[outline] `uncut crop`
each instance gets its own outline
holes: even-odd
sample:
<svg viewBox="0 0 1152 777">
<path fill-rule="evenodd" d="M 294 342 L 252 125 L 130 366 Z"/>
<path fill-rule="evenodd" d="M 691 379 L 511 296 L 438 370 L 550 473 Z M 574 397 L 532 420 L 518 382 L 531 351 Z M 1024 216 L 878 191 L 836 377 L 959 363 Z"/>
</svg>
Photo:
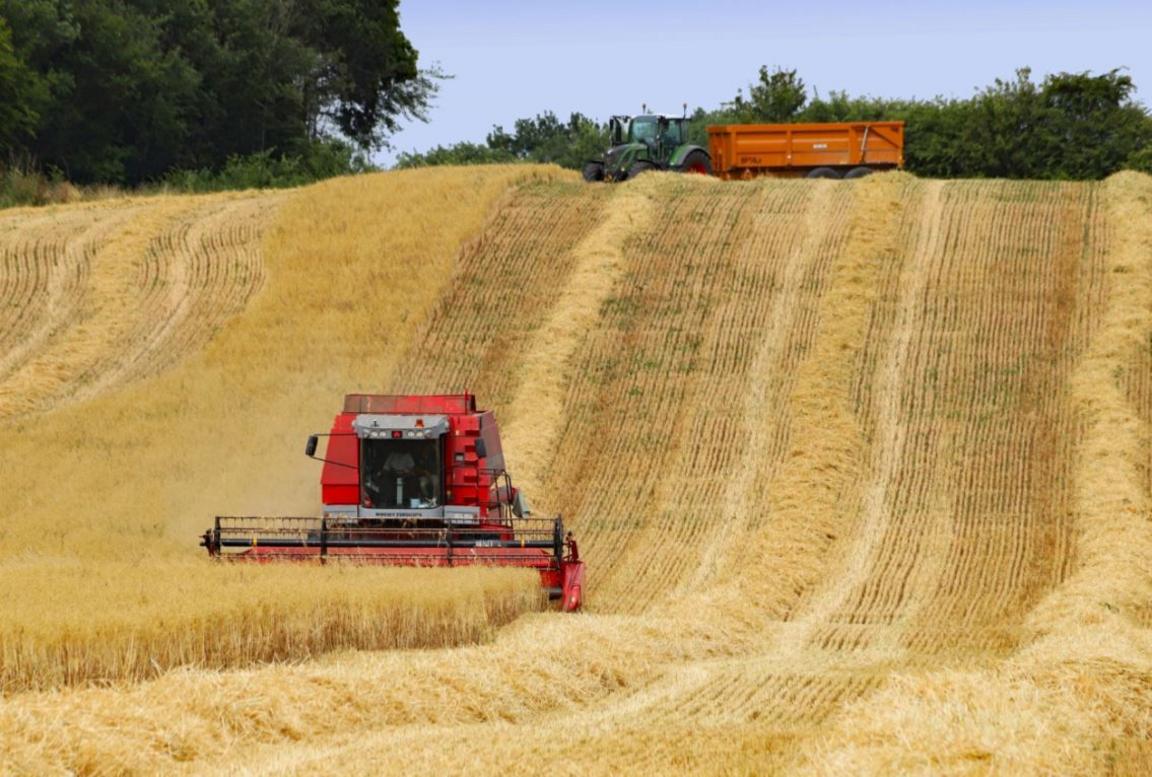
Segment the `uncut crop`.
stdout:
<svg viewBox="0 0 1152 777">
<path fill-rule="evenodd" d="M 199 563 L 41 562 L 5 566 L 0 604 L 0 692 L 149 679 L 177 667 L 222 669 L 281 661 L 298 661 L 338 649 L 406 649 L 475 643 L 491 639 L 494 629 L 539 606 L 540 590 L 534 575 L 518 570 L 401 570 L 344 566 L 263 567 L 235 565 L 222 567 L 202 559 Z"/>
<path fill-rule="evenodd" d="M 451 261 L 410 281 L 435 287 L 418 314 L 392 323 L 398 339 L 373 377 L 384 390 L 474 390 L 497 409 L 510 468 L 540 513 L 563 512 L 589 564 L 588 613 L 573 617 L 539 613 L 520 618 L 488 643 L 445 650 L 353 652 L 293 665 L 219 673 L 188 670 L 129 687 L 18 694 L 0 707 L 1 758 L 28 772 L 46 764 L 63 769 L 149 772 L 159 764 L 202 771 L 249 768 L 273 772 L 411 773 L 752 774 L 1145 774 L 1152 765 L 1152 333 L 1152 178 L 1128 173 L 1097 183 L 921 180 L 894 173 L 853 182 L 771 181 L 732 184 L 660 174 L 612 187 L 542 180 L 508 194 Z M 400 298 L 386 280 L 360 277 L 360 286 Z M 305 379 L 278 391 L 312 399 Z M 304 307 L 310 322 L 344 313 Z M 467 180 L 475 170 L 437 172 Z"/>
<path fill-rule="evenodd" d="M 274 569 L 261 575 L 209 564 L 196 539 L 217 514 L 317 514 L 319 466 L 300 454 L 307 433 L 325 430 L 346 392 L 378 390 L 382 374 L 448 276 L 458 247 L 483 224 L 493 203 L 518 182 L 553 173 L 523 168 L 391 178 L 385 186 L 364 177 L 324 183 L 301 191 L 112 200 L 73 206 L 0 212 L 0 414 L 5 436 L 0 539 L 0 692 L 150 677 L 179 665 L 216 668 L 304 658 L 335 649 L 439 646 L 487 639 L 493 627 L 540 606 L 538 581 L 529 573 L 482 576 L 421 570 L 393 576 L 376 570 Z M 391 288 L 391 305 L 364 305 L 361 279 L 368 277 Z"/>
</svg>

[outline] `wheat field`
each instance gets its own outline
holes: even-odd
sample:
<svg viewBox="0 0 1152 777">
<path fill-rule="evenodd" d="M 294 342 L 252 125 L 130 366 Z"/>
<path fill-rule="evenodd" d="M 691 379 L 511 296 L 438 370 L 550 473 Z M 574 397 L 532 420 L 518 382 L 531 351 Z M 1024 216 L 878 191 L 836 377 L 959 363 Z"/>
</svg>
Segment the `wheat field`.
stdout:
<svg viewBox="0 0 1152 777">
<path fill-rule="evenodd" d="M 185 773 L 824 774 L 1146 774 L 1152 765 L 1152 177 L 1125 173 L 1097 183 L 921 180 L 895 173 L 854 181 L 721 182 L 658 174 L 614 187 L 584 185 L 549 167 L 420 170 L 338 180 L 294 192 L 132 200 L 0 213 L 0 424 L 4 429 L 0 574 L 0 769 L 16 773 Z M 465 390 L 498 412 L 509 466 L 540 512 L 562 512 L 588 561 L 588 609 L 575 617 L 541 611 L 533 579 L 487 571 L 328 569 L 229 569 L 198 559 L 194 538 L 216 512 L 314 512 L 317 471 L 299 452 L 304 435 L 323 430 L 343 392 Z"/>
</svg>

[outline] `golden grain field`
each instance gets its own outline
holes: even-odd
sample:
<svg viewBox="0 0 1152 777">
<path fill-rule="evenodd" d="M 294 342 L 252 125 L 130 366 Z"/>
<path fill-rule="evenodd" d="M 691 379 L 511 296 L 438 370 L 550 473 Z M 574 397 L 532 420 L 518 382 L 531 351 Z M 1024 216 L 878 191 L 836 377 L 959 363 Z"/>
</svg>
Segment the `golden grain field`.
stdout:
<svg viewBox="0 0 1152 777">
<path fill-rule="evenodd" d="M 5 474 L 0 558 L 0 691 L 148 677 L 179 666 L 237 666 L 260 660 L 297 660 L 338 648 L 438 646 L 486 639 L 492 628 L 540 605 L 537 582 L 531 574 L 439 576 L 429 571 L 371 579 L 382 570 L 362 571 L 356 583 L 338 571 L 275 569 L 253 581 L 252 570 L 227 570 L 188 551 L 215 514 L 312 513 L 318 508 L 317 472 L 301 454 L 302 429 L 323 430 L 351 385 L 370 390 L 390 368 L 396 352 L 450 276 L 453 258 L 515 181 L 554 177 L 541 169 L 496 169 L 468 175 L 440 174 L 380 187 L 360 178 L 320 185 L 291 196 L 273 193 L 112 200 L 74 206 L 0 212 L 0 288 L 9 299 L 0 382 L 0 420 L 9 432 L 0 467 Z M 365 278 L 394 292 L 390 304 L 363 308 Z"/>
<path fill-rule="evenodd" d="M 892 173 L 855 181 L 720 182 L 659 174 L 614 187 L 586 186 L 548 167 L 415 170 L 334 181 L 294 192 L 115 201 L 0 213 L 0 425 L 4 430 L 0 538 L 0 770 L 17 773 L 251 772 L 255 773 L 752 774 L 1148 774 L 1152 763 L 1152 177 L 1124 173 L 1099 183 L 928 181 Z M 472 391 L 498 412 L 510 467 L 540 512 L 563 512 L 589 564 L 588 611 L 574 617 L 540 611 L 533 580 L 489 572 L 222 568 L 199 559 L 194 537 L 216 513 L 315 511 L 317 470 L 299 452 L 304 435 L 323 429 L 345 391 Z"/>
</svg>

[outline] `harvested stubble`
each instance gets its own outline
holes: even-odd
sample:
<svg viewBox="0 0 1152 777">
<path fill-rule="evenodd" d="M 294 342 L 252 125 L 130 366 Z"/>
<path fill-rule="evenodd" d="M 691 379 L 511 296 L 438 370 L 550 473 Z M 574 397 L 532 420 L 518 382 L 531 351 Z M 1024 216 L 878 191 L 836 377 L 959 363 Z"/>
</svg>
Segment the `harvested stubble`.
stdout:
<svg viewBox="0 0 1152 777">
<path fill-rule="evenodd" d="M 280 196 L 245 193 L 206 196 L 130 198 L 94 204 L 0 214 L 0 296 L 10 302 L 0 319 L 5 325 L 0 347 L 0 419 L 15 418 L 90 397 L 135 378 L 153 374 L 197 351 L 223 323 L 242 310 L 263 281 L 258 248 L 268 217 L 275 213 Z"/>
<path fill-rule="evenodd" d="M 1105 183 L 927 182 L 896 174 L 850 183 L 776 181 L 726 184 L 657 174 L 613 189 L 552 182 L 514 194 L 461 256 L 461 266 L 379 376 L 383 386 L 415 391 L 484 386 L 511 427 L 509 462 L 531 455 L 537 507 L 565 512 L 591 561 L 591 611 L 576 618 L 534 614 L 500 631 L 492 644 L 447 651 L 360 653 L 244 672 L 179 672 L 130 688 L 21 694 L 0 707 L 5 759 L 17 766 L 117 771 L 249 769 L 275 773 L 450 773 L 713 774 L 830 773 L 1146 773 L 1152 688 L 1147 504 L 1152 484 L 1146 441 L 1152 418 L 1147 282 L 1149 177 L 1121 176 Z M 643 219 L 611 218 L 641 205 Z M 549 401 L 532 404 L 534 382 Z"/>
<path fill-rule="evenodd" d="M 1069 471 L 1064 472 L 1075 533 L 1075 564 L 1026 615 L 1025 625 L 1033 640 L 1005 662 L 988 669 L 899 675 L 881 692 L 846 708 L 812 751 L 808 767 L 821 774 L 840 774 L 847 768 L 875 773 L 1139 774 L 1152 767 L 1152 632 L 1147 614 L 1152 592 L 1152 474 L 1146 466 L 1152 402 L 1126 391 L 1130 375 L 1148 369 L 1152 327 L 1152 177 L 1122 173 L 1102 185 L 1103 213 L 1114 233 L 1097 266 L 1082 276 L 1096 316 L 1072 324 L 1082 342 L 1072 355 L 1065 388 L 1052 399 L 1063 423 L 1077 423 L 1067 433 Z M 1060 570 L 1060 556 L 1053 553 L 1048 562 Z M 1063 514 L 1048 519 L 1058 526 Z M 1012 601 L 1001 591 L 998 601 Z"/>
</svg>

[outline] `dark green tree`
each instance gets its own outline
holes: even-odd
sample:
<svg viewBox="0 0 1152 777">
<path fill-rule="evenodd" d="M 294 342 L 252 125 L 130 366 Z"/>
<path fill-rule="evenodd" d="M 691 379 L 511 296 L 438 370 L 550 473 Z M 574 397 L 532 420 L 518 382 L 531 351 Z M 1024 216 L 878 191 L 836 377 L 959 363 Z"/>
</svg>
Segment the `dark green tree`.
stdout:
<svg viewBox="0 0 1152 777">
<path fill-rule="evenodd" d="M 497 164 L 523 161 L 507 151 L 492 148 L 486 144 L 469 143 L 465 141 L 446 146 L 438 146 L 426 152 L 403 152 L 398 155 L 395 166 L 399 169 L 445 165 Z"/>
<path fill-rule="evenodd" d="M 73 76 L 54 61 L 55 55 L 78 36 L 78 29 L 68 10 L 57 0 L 0 0 L 0 22 L 7 30 L 8 45 L 13 61 L 9 60 L 7 70 L 10 80 L 9 91 L 2 103 L 21 117 L 12 124 L 4 123 L 8 131 L 3 133 L 9 144 L 8 155 L 32 156 L 35 139 L 40 128 L 54 119 L 48 114 L 56 100 L 71 89 Z"/>
<path fill-rule="evenodd" d="M 767 66 L 761 66 L 757 83 L 749 85 L 747 99 L 739 89 L 736 97 L 722 108 L 732 114 L 739 122 L 754 122 L 776 123 L 792 121 L 807 101 L 806 87 L 796 70 L 786 70 L 778 67 L 769 73 Z"/>
<path fill-rule="evenodd" d="M 579 113 L 572 113 L 567 122 L 563 122 L 550 110 L 531 119 L 518 119 L 514 124 L 512 133 L 508 133 L 500 126 L 495 126 L 486 141 L 489 148 L 505 152 L 520 160 L 556 164 L 573 169 L 578 169 L 588 160 L 599 156 L 608 144 L 606 128 Z"/>
<path fill-rule="evenodd" d="M 1042 92 L 1048 125 L 1046 132 L 1052 151 L 1047 164 L 1031 171 L 1039 177 L 1070 178 L 1101 178 L 1123 166 L 1129 159 L 1152 143 L 1152 125 L 1145 109 L 1133 100 L 1134 85 L 1130 77 L 1116 69 L 1097 76 L 1086 73 L 1061 73 L 1050 76 L 1043 81 Z"/>
<path fill-rule="evenodd" d="M 324 121 L 331 121 L 341 134 L 366 148 L 380 145 L 386 136 L 398 129 L 400 118 L 423 118 L 429 95 L 435 92 L 438 70 L 420 71 L 417 66 L 417 52 L 400 29 L 397 0 L 298 0 L 289 30 L 314 53 L 315 61 L 309 85 L 310 90 L 308 110 L 312 120 L 311 130 L 315 136 L 324 130 Z"/>
<path fill-rule="evenodd" d="M 1142 172 L 1152 174 L 1152 142 L 1144 147 L 1133 152 L 1128 158 L 1125 163 L 1125 168 Z"/>
<path fill-rule="evenodd" d="M 438 72 L 418 69 L 417 52 L 400 30 L 396 0 L 0 0 L 0 18 L 11 24 L 13 55 L 29 74 L 22 104 L 36 121 L 25 133 L 24 150 L 46 168 L 59 168 L 75 180 L 132 183 L 161 177 L 173 169 L 220 169 L 235 157 L 261 153 L 263 160 L 291 156 L 305 161 L 321 146 L 345 140 L 364 150 L 380 146 L 404 118 L 420 118 L 436 91 Z M 322 167 L 334 156 L 322 150 Z"/>
<path fill-rule="evenodd" d="M 553 163 L 571 169 L 578 169 L 587 161 L 601 155 L 608 144 L 607 128 L 579 113 L 573 113 L 566 122 L 561 120 L 550 110 L 531 118 L 516 120 L 510 133 L 498 125 L 493 127 L 484 144 L 464 142 L 438 147 L 423 153 L 404 153 L 399 155 L 396 166 L 402 168 L 433 165 L 520 162 Z"/>
<path fill-rule="evenodd" d="M 34 99 L 28 88 L 30 76 L 26 67 L 17 55 L 13 46 L 10 29 L 5 19 L 0 18 L 0 162 L 13 156 L 32 135 L 39 118 Z"/>
<path fill-rule="evenodd" d="M 1050 179 L 1100 179 L 1130 164 L 1141 165 L 1143 150 L 1152 145 L 1152 123 L 1145 109 L 1133 100 L 1134 85 L 1129 77 L 1116 70 L 1100 75 L 1057 73 L 1036 84 L 1027 68 L 1018 70 L 1012 79 L 999 79 L 969 99 L 895 100 L 853 96 L 832 91 L 827 99 L 815 98 L 795 116 L 800 121 L 904 120 L 907 126 L 905 158 L 908 171 L 934 177 L 996 177 Z"/>
</svg>

